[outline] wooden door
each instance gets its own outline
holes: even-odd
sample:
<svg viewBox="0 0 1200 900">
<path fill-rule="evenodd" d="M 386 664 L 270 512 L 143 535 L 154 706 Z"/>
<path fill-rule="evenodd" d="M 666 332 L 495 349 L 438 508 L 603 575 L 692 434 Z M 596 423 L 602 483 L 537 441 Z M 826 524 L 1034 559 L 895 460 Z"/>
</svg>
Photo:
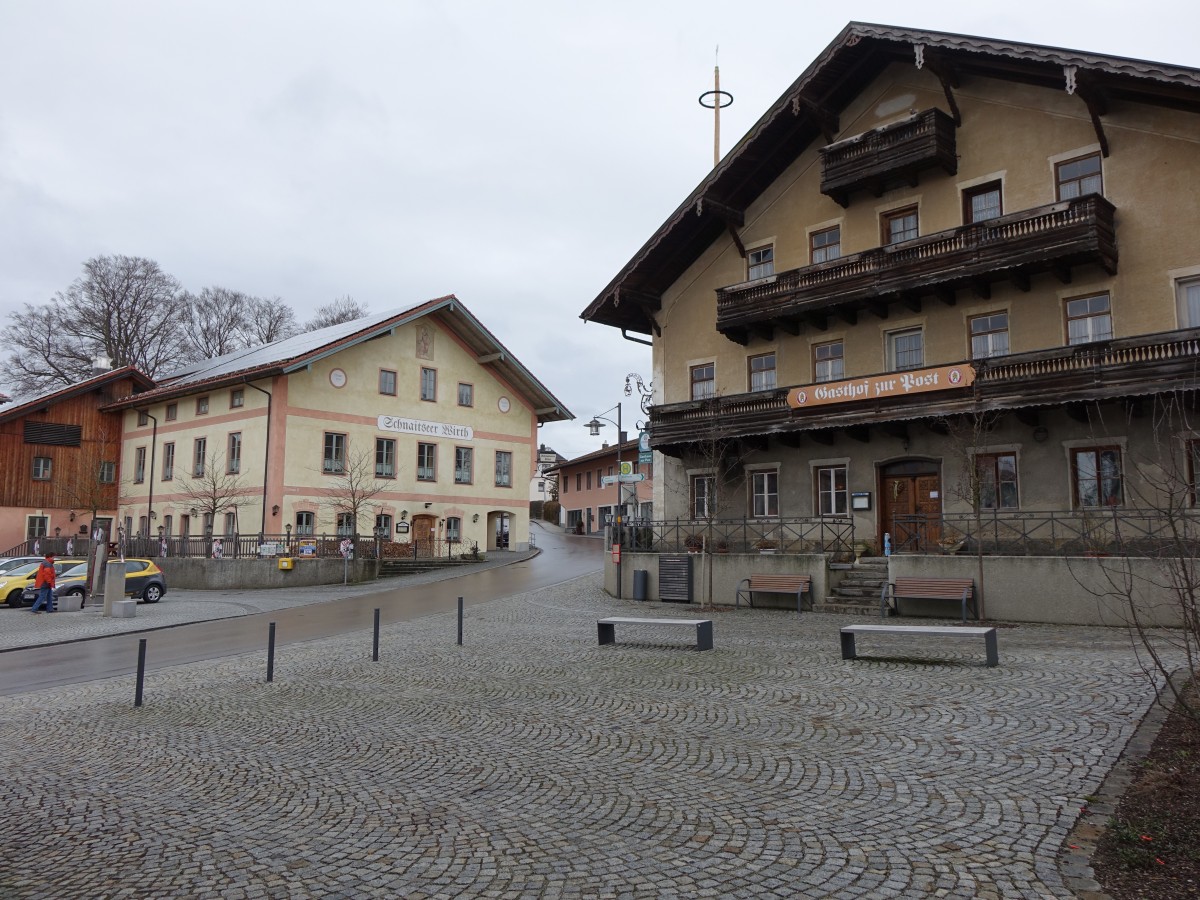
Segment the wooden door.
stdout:
<svg viewBox="0 0 1200 900">
<path fill-rule="evenodd" d="M 891 535 L 891 550 L 913 552 L 927 550 L 937 545 L 941 535 L 941 515 L 942 503 L 940 487 L 940 476 L 934 473 L 915 475 L 906 474 L 884 475 L 881 482 L 881 510 L 880 523 L 883 531 Z"/>
<path fill-rule="evenodd" d="M 412 541 L 414 545 L 415 556 L 422 557 L 430 557 L 434 555 L 434 518 L 429 516 L 414 516 L 412 522 Z"/>
</svg>

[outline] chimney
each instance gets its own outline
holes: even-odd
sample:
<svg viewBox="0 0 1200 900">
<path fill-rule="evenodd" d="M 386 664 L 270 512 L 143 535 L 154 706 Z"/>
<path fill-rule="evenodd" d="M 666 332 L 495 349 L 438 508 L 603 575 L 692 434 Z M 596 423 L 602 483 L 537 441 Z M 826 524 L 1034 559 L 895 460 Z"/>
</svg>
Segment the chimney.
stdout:
<svg viewBox="0 0 1200 900">
<path fill-rule="evenodd" d="M 106 373 L 112 371 L 112 366 L 110 360 L 105 357 L 97 357 L 92 360 L 92 369 L 91 373 L 93 377 L 105 374 Z"/>
</svg>

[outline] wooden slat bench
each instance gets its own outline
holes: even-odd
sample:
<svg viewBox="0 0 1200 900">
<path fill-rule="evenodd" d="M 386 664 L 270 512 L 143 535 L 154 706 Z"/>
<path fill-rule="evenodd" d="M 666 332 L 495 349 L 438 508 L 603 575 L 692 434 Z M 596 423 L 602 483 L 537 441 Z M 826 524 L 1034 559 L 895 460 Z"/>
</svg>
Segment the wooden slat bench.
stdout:
<svg viewBox="0 0 1200 900">
<path fill-rule="evenodd" d="M 844 660 L 857 659 L 855 640 L 856 634 L 901 634 L 921 636 L 952 637 L 984 637 L 988 667 L 998 666 L 998 653 L 996 627 L 931 626 L 921 625 L 851 625 L 840 628 L 840 633 L 842 656 Z"/>
<path fill-rule="evenodd" d="M 801 611 L 801 594 L 811 591 L 811 575 L 773 574 L 753 574 L 741 580 L 735 595 L 735 607 L 740 605 L 741 598 L 745 597 L 749 606 L 753 606 L 753 593 L 781 593 L 795 596 L 797 613 Z"/>
<path fill-rule="evenodd" d="M 615 643 L 615 628 L 616 624 L 627 625 L 686 626 L 695 628 L 696 636 L 696 649 L 700 651 L 713 649 L 712 621 L 699 619 L 621 617 L 609 617 L 598 621 L 598 641 L 601 646 Z"/>
<path fill-rule="evenodd" d="M 960 602 L 962 621 L 966 622 L 968 606 L 970 606 L 974 619 L 978 619 L 978 614 L 974 602 L 974 583 L 972 579 L 949 578 L 897 577 L 893 583 L 885 583 L 882 587 L 880 609 L 881 617 L 887 617 L 888 597 L 890 593 L 897 616 L 901 614 L 900 600 L 907 599 L 955 600 Z"/>
</svg>

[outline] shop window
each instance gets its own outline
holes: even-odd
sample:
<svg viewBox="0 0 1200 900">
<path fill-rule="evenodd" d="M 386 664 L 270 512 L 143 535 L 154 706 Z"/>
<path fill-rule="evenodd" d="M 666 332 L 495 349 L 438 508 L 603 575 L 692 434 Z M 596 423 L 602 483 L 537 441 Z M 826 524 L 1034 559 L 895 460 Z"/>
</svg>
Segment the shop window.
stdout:
<svg viewBox="0 0 1200 900">
<path fill-rule="evenodd" d="M 978 454 L 975 459 L 978 493 L 978 509 L 1019 509 L 1018 495 L 1016 454 L 1012 453 Z"/>
<path fill-rule="evenodd" d="M 1123 490 L 1120 448 L 1114 447 L 1097 447 L 1093 448 L 1079 448 L 1072 451 L 1072 468 L 1074 483 L 1075 503 L 1077 507 L 1107 507 L 1123 505 Z"/>
</svg>

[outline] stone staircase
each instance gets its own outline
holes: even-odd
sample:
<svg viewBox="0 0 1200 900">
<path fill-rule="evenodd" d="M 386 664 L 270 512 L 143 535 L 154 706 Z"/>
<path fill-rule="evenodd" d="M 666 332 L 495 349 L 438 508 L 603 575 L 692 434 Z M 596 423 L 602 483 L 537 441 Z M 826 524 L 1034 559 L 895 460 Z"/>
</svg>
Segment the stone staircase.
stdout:
<svg viewBox="0 0 1200 900">
<path fill-rule="evenodd" d="M 852 564 L 833 564 L 829 566 L 831 583 L 837 581 L 825 601 L 816 606 L 816 611 L 836 613 L 847 615 L 879 616 L 879 602 L 882 588 L 888 577 L 888 561 L 886 557 L 863 557 Z"/>
<path fill-rule="evenodd" d="M 448 568 L 456 568 L 473 565 L 477 562 L 473 560 L 451 559 L 442 557 L 412 558 L 386 558 L 380 561 L 379 574 L 380 578 L 394 577 L 414 574 Z"/>
</svg>

